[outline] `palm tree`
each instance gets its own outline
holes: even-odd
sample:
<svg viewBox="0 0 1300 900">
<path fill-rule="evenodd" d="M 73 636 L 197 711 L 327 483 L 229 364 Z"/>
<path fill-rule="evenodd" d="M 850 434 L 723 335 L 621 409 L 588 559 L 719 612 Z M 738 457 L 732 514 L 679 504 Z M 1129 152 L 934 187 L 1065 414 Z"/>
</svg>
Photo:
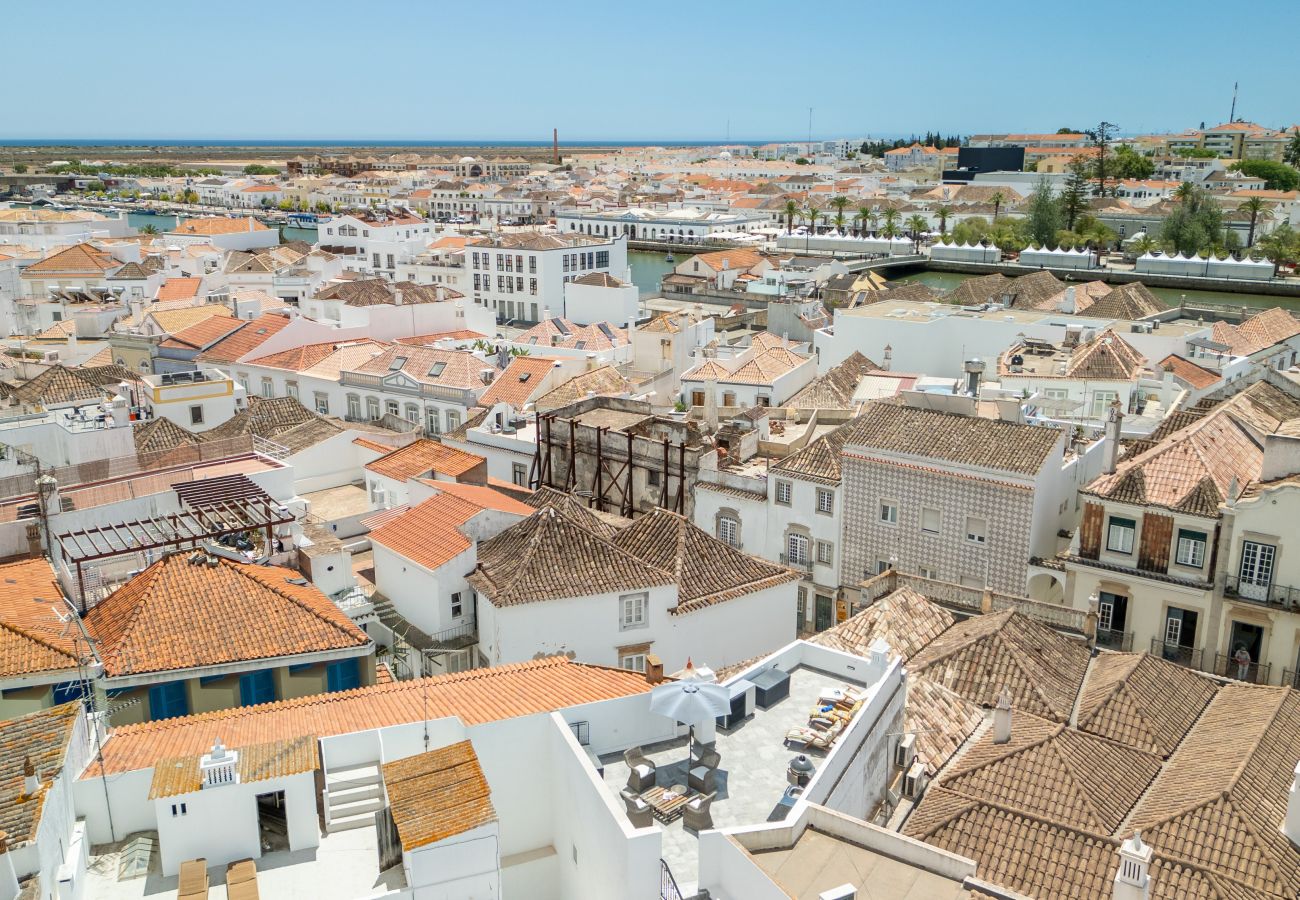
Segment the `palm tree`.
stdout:
<svg viewBox="0 0 1300 900">
<path fill-rule="evenodd" d="M 784 213 L 787 225 L 787 233 L 793 232 L 793 223 L 794 219 L 799 213 L 799 206 L 792 200 L 787 200 L 784 209 Z"/>
<path fill-rule="evenodd" d="M 855 220 L 859 221 L 859 225 L 861 236 L 865 237 L 867 233 L 867 225 L 872 216 L 872 210 L 868 207 L 863 205 L 859 207 Z"/>
<path fill-rule="evenodd" d="M 1191 182 L 1183 181 L 1174 192 L 1173 197 L 1180 202 L 1186 202 L 1194 198 L 1196 189 Z"/>
<path fill-rule="evenodd" d="M 816 228 L 816 220 L 819 214 L 819 210 L 810 201 L 808 205 L 802 212 L 803 217 L 808 224 L 809 231 L 815 234 Z"/>
<path fill-rule="evenodd" d="M 885 237 L 892 239 L 897 235 L 898 231 L 897 227 L 900 216 L 899 210 L 894 207 L 890 206 L 885 208 L 883 213 L 884 227 L 883 232 Z"/>
<path fill-rule="evenodd" d="M 1239 208 L 1250 216 L 1247 246 L 1253 246 L 1257 223 L 1261 215 L 1266 215 L 1270 208 L 1260 197 L 1251 197 Z"/>
<path fill-rule="evenodd" d="M 156 235 L 160 233 L 156 225 L 148 224 L 143 226 L 139 229 L 140 233 L 150 235 Z"/>
<path fill-rule="evenodd" d="M 845 220 L 844 211 L 849 203 L 849 198 L 842 196 L 836 196 L 830 202 L 836 211 L 835 216 L 835 222 L 837 231 L 843 232 Z"/>
<path fill-rule="evenodd" d="M 939 226 L 940 234 L 946 234 L 946 224 L 948 219 L 953 213 L 953 207 L 946 205 L 941 205 L 934 211 L 939 220 Z"/>
<path fill-rule="evenodd" d="M 867 217 L 870 223 L 872 233 L 874 234 L 878 229 L 880 220 L 880 214 L 877 210 L 873 209 L 869 211 L 869 212 Z"/>
<path fill-rule="evenodd" d="M 1135 255 L 1140 257 L 1151 253 L 1159 248 L 1159 243 L 1152 237 L 1148 234 L 1143 234 L 1143 236 L 1130 243 L 1130 251 Z"/>
<path fill-rule="evenodd" d="M 990 201 L 993 205 L 994 209 L 993 214 L 993 221 L 996 222 L 998 218 L 1001 206 L 1005 201 L 1005 197 L 1001 191 L 997 191 L 990 197 Z"/>
<path fill-rule="evenodd" d="M 922 236 L 928 229 L 928 222 L 924 217 L 918 214 L 914 214 L 908 218 L 906 225 L 911 233 L 916 250 L 919 252 Z"/>
</svg>

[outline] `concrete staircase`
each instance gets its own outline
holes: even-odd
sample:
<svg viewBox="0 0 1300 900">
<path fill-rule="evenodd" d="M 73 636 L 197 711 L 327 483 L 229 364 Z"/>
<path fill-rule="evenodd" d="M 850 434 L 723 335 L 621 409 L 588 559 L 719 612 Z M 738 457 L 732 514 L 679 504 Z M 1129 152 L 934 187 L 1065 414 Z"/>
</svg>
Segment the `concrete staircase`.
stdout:
<svg viewBox="0 0 1300 900">
<path fill-rule="evenodd" d="M 384 806 L 384 787 L 381 772 L 377 763 L 372 763 L 330 770 L 326 775 L 325 796 L 326 829 L 329 834 L 345 830 L 371 826 L 375 822 L 374 813 Z"/>
</svg>

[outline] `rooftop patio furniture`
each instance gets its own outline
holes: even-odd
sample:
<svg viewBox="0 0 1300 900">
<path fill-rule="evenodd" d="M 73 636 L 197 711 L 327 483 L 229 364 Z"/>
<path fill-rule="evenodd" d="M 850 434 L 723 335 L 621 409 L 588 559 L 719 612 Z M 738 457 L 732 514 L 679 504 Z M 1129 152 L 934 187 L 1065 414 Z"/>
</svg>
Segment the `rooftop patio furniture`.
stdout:
<svg viewBox="0 0 1300 900">
<path fill-rule="evenodd" d="M 183 862 L 180 867 L 178 877 L 178 900 L 207 900 L 209 893 L 209 879 L 205 857 Z"/>
<path fill-rule="evenodd" d="M 255 863 L 251 858 L 229 863 L 226 872 L 227 900 L 259 900 L 260 895 L 257 882 L 257 873 Z"/>
<path fill-rule="evenodd" d="M 842 722 L 837 721 L 828 728 L 823 730 L 810 727 L 796 727 L 787 732 L 785 739 L 786 743 L 800 744 L 804 748 L 828 749 L 838 737 L 844 726 Z"/>
<path fill-rule="evenodd" d="M 765 710 L 789 695 L 790 678 L 789 673 L 773 667 L 748 678 L 755 686 L 755 700 L 757 708 Z"/>
<path fill-rule="evenodd" d="M 865 697 L 865 691 L 859 688 L 850 686 L 832 687 L 822 688 L 819 694 L 819 700 L 824 703 L 853 705 L 861 702 Z"/>
<path fill-rule="evenodd" d="M 695 765 L 688 771 L 688 785 L 691 790 L 702 793 L 715 791 L 716 787 L 716 769 L 702 765 Z"/>
<path fill-rule="evenodd" d="M 685 808 L 692 795 L 685 786 L 678 784 L 665 787 L 654 786 L 644 793 L 641 799 L 649 804 L 655 818 L 665 823 L 671 822 L 682 815 Z"/>
<path fill-rule="evenodd" d="M 632 825 L 637 828 L 649 827 L 653 822 L 652 808 L 646 801 L 629 790 L 625 789 L 619 793 L 625 804 L 625 810 Z"/>
<path fill-rule="evenodd" d="M 683 810 L 683 825 L 685 829 L 696 832 L 713 828 L 713 821 L 711 817 L 711 804 L 715 797 L 716 793 L 711 793 L 694 795 L 688 800 Z"/>
<path fill-rule="evenodd" d="M 656 766 L 644 753 L 640 746 L 636 746 L 624 751 L 624 758 L 629 768 L 629 774 L 627 788 L 635 794 L 640 794 L 656 784 Z"/>
</svg>

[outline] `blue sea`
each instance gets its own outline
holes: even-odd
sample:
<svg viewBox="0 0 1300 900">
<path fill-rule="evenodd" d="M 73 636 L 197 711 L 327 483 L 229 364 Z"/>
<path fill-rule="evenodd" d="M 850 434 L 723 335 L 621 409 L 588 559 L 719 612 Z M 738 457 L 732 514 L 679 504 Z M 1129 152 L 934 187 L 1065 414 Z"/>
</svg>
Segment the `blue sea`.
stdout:
<svg viewBox="0 0 1300 900">
<path fill-rule="evenodd" d="M 34 147 L 39 146 L 112 147 L 224 147 L 311 148 L 334 147 L 551 147 L 551 140 L 419 140 L 247 139 L 175 139 L 153 138 L 108 139 L 90 138 L 0 138 L 0 146 Z M 670 140 L 589 140 L 565 138 L 561 140 L 561 147 L 610 147 L 643 146 L 686 147 L 730 145 L 757 146 L 775 141 L 763 140 L 728 140 L 709 139 L 694 141 Z"/>
</svg>

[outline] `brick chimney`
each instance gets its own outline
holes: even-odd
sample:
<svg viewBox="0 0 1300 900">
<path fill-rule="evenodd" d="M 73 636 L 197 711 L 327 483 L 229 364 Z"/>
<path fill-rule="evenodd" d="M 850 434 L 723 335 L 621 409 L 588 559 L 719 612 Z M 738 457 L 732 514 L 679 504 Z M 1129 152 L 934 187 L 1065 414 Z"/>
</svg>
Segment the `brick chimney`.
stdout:
<svg viewBox="0 0 1300 900">
<path fill-rule="evenodd" d="M 646 654 L 646 668 L 645 673 L 646 681 L 651 684 L 660 684 L 664 679 L 662 662 L 658 656 L 654 654 Z"/>
</svg>

